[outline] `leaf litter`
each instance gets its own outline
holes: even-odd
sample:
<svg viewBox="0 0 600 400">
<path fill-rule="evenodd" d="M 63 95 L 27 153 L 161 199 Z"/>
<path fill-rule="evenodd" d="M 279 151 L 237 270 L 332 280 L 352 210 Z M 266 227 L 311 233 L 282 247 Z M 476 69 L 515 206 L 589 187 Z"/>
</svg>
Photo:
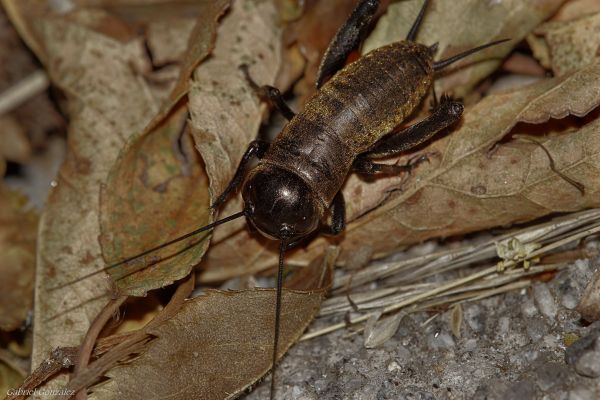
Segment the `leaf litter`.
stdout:
<svg viewBox="0 0 600 400">
<path fill-rule="evenodd" d="M 452 135 L 432 144 L 426 151 L 433 149 L 438 155 L 431 158 L 431 164 L 420 167 L 413 177 L 382 182 L 363 182 L 351 177 L 345 189 L 347 195 L 361 202 L 349 204 L 350 217 L 354 220 L 341 243 L 341 262 L 348 262 L 353 249 L 371 242 L 373 255 L 379 257 L 399 247 L 431 238 L 451 235 L 529 220 L 552 211 L 572 211 L 597 205 L 593 201 L 597 187 L 594 174 L 596 150 L 586 141 L 597 142 L 593 136 L 598 129 L 595 116 L 591 115 L 568 129 L 557 129 L 549 119 L 565 119 L 569 115 L 583 117 L 596 107 L 599 95 L 597 85 L 591 84 L 598 81 L 598 65 L 583 66 L 559 78 L 543 80 L 537 84 L 510 92 L 492 95 L 468 110 L 462 123 Z M 245 87 L 241 74 L 237 74 L 231 87 L 221 91 L 218 85 L 201 85 L 203 77 L 197 69 L 192 88 L 188 95 L 187 78 L 179 80 L 167 101 L 157 103 L 147 119 L 153 121 L 143 130 L 138 128 L 135 132 L 145 132 L 149 142 L 156 141 L 156 145 L 140 144 L 130 140 L 128 147 L 133 152 L 123 151 L 118 161 L 124 165 L 136 167 L 137 173 L 128 175 L 116 167 L 112 167 L 113 184 L 122 191 L 109 200 L 100 202 L 102 223 L 102 249 L 107 260 L 117 260 L 132 253 L 133 248 L 146 248 L 149 243 L 159 243 L 158 239 L 130 241 L 122 230 L 118 230 L 121 215 L 123 221 L 129 221 L 142 214 L 118 205 L 128 194 L 123 189 L 128 179 L 136 180 L 147 171 L 148 175 L 143 177 L 144 185 L 153 192 L 170 191 L 173 176 L 185 178 L 201 175 L 206 167 L 210 178 L 210 194 L 208 180 L 203 183 L 204 196 L 194 206 L 198 210 L 206 209 L 211 195 L 218 193 L 231 174 L 247 142 L 251 140 L 260 120 L 258 103 Z M 528 271 L 495 276 L 496 284 L 488 282 L 474 284 L 466 289 L 456 289 L 497 273 L 490 267 L 478 272 L 472 276 L 444 284 L 440 287 L 425 287 L 398 303 L 397 299 L 375 305 L 386 313 L 415 304 L 422 300 L 432 300 L 409 311 L 432 307 L 436 304 L 459 304 L 466 299 L 480 298 L 527 285 L 529 281 L 517 279 L 561 267 L 556 265 L 535 265 Z M 248 233 L 235 233 L 241 224 L 218 231 L 214 238 L 221 242 L 208 254 L 215 280 L 241 273 L 236 263 L 249 254 L 259 254 L 253 260 L 252 270 L 265 269 L 273 260 L 272 255 L 261 246 L 260 240 L 249 241 L 249 250 L 243 237 Z M 195 314 L 192 302 L 200 308 L 207 306 L 200 301 L 214 301 L 226 308 L 226 299 L 233 298 L 238 294 L 213 292 L 185 304 L 181 312 L 163 316 L 149 331 L 159 338 L 152 341 L 148 336 L 142 341 L 137 334 L 137 344 L 115 356 L 115 360 L 134 349 L 138 351 L 150 349 L 144 356 L 149 360 L 168 358 L 169 343 L 178 343 L 179 334 L 165 327 L 170 323 L 178 327 L 189 318 L 186 313 Z M 236 94 L 227 100 L 225 94 L 229 90 L 252 101 L 253 107 L 245 103 L 256 115 L 243 121 L 243 126 L 255 129 L 233 131 L 229 137 L 210 126 L 212 121 L 198 111 L 213 103 L 222 102 L 214 110 L 222 110 L 222 103 L 229 100 L 226 109 L 235 108 Z M 194 253 L 182 252 L 183 270 L 172 275 L 166 269 L 148 278 L 136 272 L 126 279 L 120 279 L 121 289 L 132 294 L 143 294 L 148 290 L 163 286 L 183 276 L 202 255 L 203 248 Z M 559 171 L 584 184 L 587 193 L 583 196 L 549 167 L 548 155 L 537 145 L 530 143 L 519 143 L 511 138 L 522 131 L 527 133 L 536 124 L 550 132 L 540 140 L 550 154 Z M 227 390 L 228 385 L 234 385 L 236 392 L 251 384 L 268 370 L 270 361 L 265 356 L 265 364 L 234 383 L 224 383 L 219 389 Z M 310 259 L 323 252 L 327 242 L 319 239 L 305 250 L 296 251 L 294 263 L 306 265 Z M 193 153 L 186 125 L 189 117 L 195 145 L 205 159 L 191 163 L 199 175 L 182 167 Z M 125 390 L 117 382 L 122 376 L 123 386 L 128 384 L 125 375 L 114 375 L 104 388 L 99 387 L 97 392 L 113 396 Z M 472 223 L 455 211 L 458 204 L 470 213 L 479 208 L 496 214 Z M 169 158 L 166 143 L 175 143 L 167 140 L 173 132 L 184 133 L 176 143 L 184 160 Z M 275 77 L 257 63 L 250 68 L 258 83 L 269 83 Z M 178 222 L 174 216 L 168 225 L 183 223 L 192 228 L 202 224 L 199 219 L 210 220 L 211 216 L 207 214 L 189 218 L 190 222 Z M 546 13 L 526 29 L 532 29 L 555 10 L 561 2 L 547 2 Z M 319 301 L 309 297 L 309 301 L 301 302 L 300 309 L 315 311 Z M 571 240 L 576 240 L 596 231 L 597 227 L 592 226 L 573 234 Z M 149 221 L 139 221 L 142 232 L 164 227 Z M 146 371 L 150 364 L 134 362 L 122 368 L 131 367 L 131 371 Z M 518 215 L 511 214 L 522 199 L 528 199 L 528 207 Z M 294 328 L 291 336 L 299 335 L 310 317 L 308 316 Z M 388 336 L 396 324 L 393 320 L 378 325 L 387 327 L 382 337 Z M 228 162 L 208 161 L 214 150 L 220 153 Z M 181 184 L 181 190 L 173 189 L 181 199 L 193 192 L 186 192 L 187 184 Z M 239 207 L 239 202 L 231 201 L 223 212 L 223 216 Z M 549 245 L 527 256 L 538 256 L 556 248 Z M 385 238 L 393 238 L 393 243 L 372 239 L 385 232 Z M 264 291 L 249 291 L 249 297 L 258 300 Z M 182 357 L 194 358 L 182 342 Z M 467 78 L 472 86 L 486 74 Z M 39 44 L 41 58 L 45 55 L 52 58 L 43 46 Z M 418 214 L 421 208 L 435 211 L 429 215 Z M 436 267 L 423 268 L 424 273 L 436 273 Z M 464 265 L 464 261 L 451 266 L 444 265 L 444 270 Z M 449 210 L 454 213 L 451 221 L 444 220 Z M 234 246 L 224 244 L 233 237 L 237 238 Z M 231 255 L 243 243 L 243 253 Z M 272 312 L 264 312 L 260 318 L 272 318 Z M 235 76 L 235 66 L 232 62 L 228 72 Z M 223 260 L 221 267 L 225 272 L 218 272 L 219 257 Z M 103 196 L 113 196 L 112 192 L 104 188 Z M 150 70 L 150 66 L 138 66 L 139 71 Z M 187 102 L 183 99 L 187 94 L 190 100 L 188 117 Z M 149 150 L 147 158 L 142 156 L 144 146 Z M 465 290 L 470 290 L 477 295 L 464 295 Z M 121 236 L 121 240 L 112 240 L 111 235 Z M 181 337 L 193 336 L 194 332 L 187 332 Z M 215 70 L 227 67 L 216 63 Z M 140 201 L 140 192 L 131 197 Z M 198 315 L 200 325 L 207 320 Z M 120 270 L 120 274 L 129 274 L 129 270 Z M 162 389 L 152 387 L 153 394 Z M 112 162 L 102 171 L 105 175 Z M 557 195 L 557 199 L 549 198 L 548 194 Z M 223 248 L 220 256 L 217 249 L 219 245 Z M 153 207 L 141 201 L 142 207 Z M 270 347 L 269 341 L 264 341 L 263 346 Z M 269 323 L 264 323 L 265 330 L 269 330 Z M 476 177 L 481 181 L 474 181 L 468 177 Z M 268 298 L 263 299 L 268 310 Z M 154 93 L 154 88 L 148 88 L 147 92 Z M 188 78 L 194 68 L 190 66 Z M 294 338 L 285 341 L 290 345 Z M 95 316 L 90 311 L 87 318 Z M 307 303 L 314 305 L 305 309 Z M 117 153 L 113 150 L 113 161 Z M 118 110 L 108 110 L 116 114 Z M 291 293 L 285 293 L 291 299 Z"/>
</svg>

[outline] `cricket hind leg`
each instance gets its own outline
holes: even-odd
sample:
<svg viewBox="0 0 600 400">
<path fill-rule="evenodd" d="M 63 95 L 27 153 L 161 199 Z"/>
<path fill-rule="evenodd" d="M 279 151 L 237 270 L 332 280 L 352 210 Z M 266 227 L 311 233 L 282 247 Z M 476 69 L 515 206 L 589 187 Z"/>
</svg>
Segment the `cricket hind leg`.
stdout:
<svg viewBox="0 0 600 400">
<path fill-rule="evenodd" d="M 245 78 L 252 89 L 258 95 L 260 99 L 268 101 L 274 107 L 289 121 L 295 116 L 295 112 L 287 105 L 278 89 L 272 86 L 268 85 L 259 86 L 252 78 L 249 73 L 248 65 L 244 64 L 240 66 L 240 68 L 244 74 Z"/>
<path fill-rule="evenodd" d="M 371 160 L 374 159 L 395 156 L 406 150 L 413 148 L 426 141 L 439 132 L 453 124 L 461 118 L 464 108 L 463 103 L 453 100 L 447 96 L 442 96 L 440 103 L 435 107 L 431 115 L 424 119 L 398 132 L 388 135 L 377 142 L 366 152 L 359 155 L 356 159 L 353 165 L 353 171 L 362 174 L 396 174 L 402 172 L 409 172 L 417 165 L 421 162 L 426 160 L 427 156 L 422 156 L 412 160 L 407 165 L 393 165 L 376 163 Z"/>
<path fill-rule="evenodd" d="M 269 148 L 270 143 L 260 140 L 255 140 L 250 143 L 241 160 L 232 179 L 228 185 L 211 206 L 212 209 L 217 209 L 226 201 L 230 194 L 238 188 L 242 181 L 245 175 L 249 161 L 254 157 L 261 159 Z"/>
<path fill-rule="evenodd" d="M 330 42 L 328 47 L 325 52 L 318 70 L 316 82 L 316 87 L 319 88 L 326 82 L 329 77 L 334 75 L 338 70 L 342 68 L 349 54 L 359 46 L 368 31 L 371 22 L 379 6 L 379 0 L 361 0 L 351 13 L 349 17 L 336 33 Z"/>
</svg>

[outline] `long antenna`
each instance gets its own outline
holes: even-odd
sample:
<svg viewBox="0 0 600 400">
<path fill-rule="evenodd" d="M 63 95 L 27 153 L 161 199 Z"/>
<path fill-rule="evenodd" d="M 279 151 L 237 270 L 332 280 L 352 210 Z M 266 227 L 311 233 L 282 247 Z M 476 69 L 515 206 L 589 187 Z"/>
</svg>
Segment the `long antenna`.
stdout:
<svg viewBox="0 0 600 400">
<path fill-rule="evenodd" d="M 438 71 L 450 65 L 459 60 L 472 54 L 492 46 L 509 41 L 511 39 L 503 39 L 496 41 L 492 42 L 473 48 L 457 55 L 451 57 L 447 59 L 438 61 L 433 63 L 433 67 L 434 71 Z"/>
<path fill-rule="evenodd" d="M 423 19 L 424 15 L 429 3 L 429 0 L 425 0 L 420 10 L 418 15 L 411 28 L 406 38 L 407 41 L 415 41 L 417 35 Z"/>
<path fill-rule="evenodd" d="M 276 376 L 276 366 L 280 328 L 280 320 L 282 297 L 284 266 L 284 256 L 287 245 L 287 240 L 283 239 L 280 243 L 279 262 L 277 278 L 275 312 L 275 321 L 273 345 L 271 378 L 270 395 L 270 400 L 274 400 Z"/>
<path fill-rule="evenodd" d="M 156 251 L 164 248 L 193 236 L 211 229 L 217 226 L 241 217 L 245 215 L 245 211 L 241 211 L 234 214 L 185 234 L 162 244 L 144 251 L 136 255 L 127 258 L 98 270 L 85 275 L 74 280 L 49 289 L 51 291 L 66 287 L 96 275 L 110 270 L 149 254 Z"/>
</svg>

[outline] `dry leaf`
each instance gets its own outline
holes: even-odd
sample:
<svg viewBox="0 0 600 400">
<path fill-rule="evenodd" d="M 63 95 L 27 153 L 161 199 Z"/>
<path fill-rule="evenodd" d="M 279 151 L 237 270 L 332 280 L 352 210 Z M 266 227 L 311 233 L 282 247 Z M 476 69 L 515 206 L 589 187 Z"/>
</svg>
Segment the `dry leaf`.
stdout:
<svg viewBox="0 0 600 400">
<path fill-rule="evenodd" d="M 1 256 L 0 261 L 0 307 L 0 330 L 11 331 L 20 327 L 33 307 L 33 292 L 35 249 L 38 220 L 36 212 L 26 210 L 27 201 L 25 197 L 4 187 L 0 186 L 0 252 Z"/>
<path fill-rule="evenodd" d="M 462 306 L 461 304 L 457 304 L 452 307 L 450 317 L 450 327 L 451 331 L 456 338 L 460 339 L 464 315 Z"/>
<path fill-rule="evenodd" d="M 260 84 L 273 84 L 280 63 L 279 40 L 279 31 L 276 27 L 277 19 L 273 5 L 268 2 L 257 2 L 253 7 L 249 1 L 245 7 L 234 7 L 222 25 L 213 57 L 196 70 L 190 94 L 190 109 L 192 120 L 191 124 L 196 145 L 204 160 L 211 184 L 211 193 L 213 198 L 219 195 L 231 178 L 249 142 L 255 138 L 261 121 L 261 103 L 254 92 L 252 92 L 239 69 L 240 64 L 249 64 L 251 76 Z M 263 253 L 265 247 L 252 247 L 253 254 L 247 253 L 245 244 L 229 240 L 228 236 L 233 230 L 246 230 L 246 220 L 240 220 L 215 229 L 214 243 L 223 243 L 223 250 L 226 256 L 234 258 L 231 262 L 215 264 L 216 269 L 221 270 L 225 267 L 243 267 L 251 263 L 257 253 Z M 239 199 L 228 203 L 224 209 L 219 212 L 222 217 L 239 210 Z M 275 242 L 260 238 L 261 243 L 275 245 Z M 203 266 L 211 265 L 210 261 L 203 262 Z M 210 253 L 206 255 L 209 260 L 213 257 Z M 236 266 L 235 261 L 244 261 Z M 248 269 L 245 274 L 252 273 Z"/>
<path fill-rule="evenodd" d="M 364 332 L 364 346 L 367 348 L 374 348 L 382 345 L 396 333 L 403 318 L 407 315 L 406 312 L 399 312 L 380 320 L 379 318 L 382 314 L 377 314 L 368 320 Z"/>
<path fill-rule="evenodd" d="M 212 291 L 186 302 L 176 316 L 147 332 L 156 337 L 141 356 L 128 364 L 114 368 L 106 374 L 110 380 L 93 388 L 93 399 L 140 399 L 153 398 L 190 399 L 213 399 L 234 398 L 261 378 L 271 367 L 271 353 L 273 338 L 275 289 L 254 289 L 241 291 Z M 330 282 L 330 274 L 338 249 L 330 249 L 327 253 L 302 271 L 284 290 L 282 307 L 279 358 L 297 340 L 318 311 L 321 301 Z M 161 379 L 147 379 L 153 375 Z"/>
<path fill-rule="evenodd" d="M 551 67 L 555 75 L 560 76 L 594 63 L 600 61 L 600 12 L 574 20 L 564 21 L 553 21 L 543 24 L 534 31 L 535 37 L 530 40 L 535 56 L 543 61 L 544 65 Z"/>
<path fill-rule="evenodd" d="M 458 97 L 465 96 L 476 83 L 494 71 L 502 60 L 529 32 L 555 12 L 565 0 L 524 1 L 520 0 L 494 1 L 467 0 L 455 1 L 437 0 L 430 3 L 417 38 L 418 42 L 428 45 L 439 43 L 436 59 L 443 59 L 463 51 L 494 40 L 510 38 L 510 42 L 489 49 L 462 62 L 463 65 L 474 65 L 467 67 L 450 67 L 457 72 L 445 74 L 443 79 L 439 79 L 436 84 L 438 92 L 450 91 Z M 390 5 L 386 14 L 378 22 L 376 28 L 367 39 L 363 48 L 363 53 L 390 43 L 404 39 L 422 5 L 423 0 L 408 0 L 394 3 Z"/>
<path fill-rule="evenodd" d="M 58 290 L 51 289 L 88 273 L 101 269 L 104 264 L 97 239 L 100 233 L 98 210 L 100 185 L 105 181 L 109 168 L 129 135 L 142 129 L 156 111 L 160 100 L 150 96 L 145 83 L 131 67 L 132 62 L 137 63 L 145 59 L 143 45 L 138 39 L 124 44 L 86 27 L 89 22 L 111 19 L 101 11 L 82 10 L 62 17 L 52 16 L 32 22 L 43 35 L 42 45 L 47 56 L 47 66 L 55 84 L 69 94 L 71 117 L 67 158 L 59 173 L 56 187 L 50 194 L 45 212 L 40 223 L 37 269 L 34 330 L 35 340 L 31 364 L 36 365 L 45 359 L 52 348 L 78 344 L 98 311 L 103 305 L 109 286 L 105 277 L 98 275 L 77 284 Z"/>
<path fill-rule="evenodd" d="M 279 66 L 279 33 L 274 5 L 267 2 L 246 1 L 234 6 L 220 26 L 213 55 L 196 70 L 189 95 L 190 125 L 197 148 L 202 156 L 203 166 L 210 180 L 210 191 L 213 198 L 220 193 L 231 178 L 248 143 L 255 137 L 262 119 L 262 110 L 260 102 L 249 88 L 238 67 L 243 64 L 257 64 L 258 68 L 250 67 L 253 78 L 262 83 L 272 83 Z M 103 244 L 108 259 L 115 261 L 165 242 L 172 238 L 193 230 L 209 222 L 208 181 L 193 173 L 184 179 L 178 175 L 176 182 L 170 174 L 177 166 L 167 166 L 165 153 L 170 149 L 169 135 L 165 132 L 162 139 L 156 139 L 158 130 L 146 133 L 120 158 L 111 175 L 102 206 Z M 186 275 L 202 256 L 209 235 L 205 234 L 191 240 L 191 244 L 201 242 L 200 246 L 192 246 L 189 241 L 152 254 L 146 260 L 159 260 L 170 255 L 178 255 L 132 275 L 127 267 L 114 268 L 114 279 L 128 274 L 127 279 L 119 279 L 117 285 L 128 293 L 139 295 L 150 289 L 163 286 Z M 137 181 L 134 177 L 149 173 L 152 177 L 153 184 Z M 160 153 L 146 144 L 153 139 L 165 149 Z M 133 270 L 144 268 L 146 261 L 132 266 Z M 125 230 L 121 229 L 123 221 L 130 221 Z M 181 129 L 182 121 L 175 121 L 177 127 Z M 227 215 L 232 206 L 221 213 Z M 177 163 L 178 159 L 171 159 L 170 164 Z M 177 182 L 179 190 L 171 188 Z M 148 161 L 156 156 L 158 161 Z M 193 251 L 181 251 L 189 248 Z"/>
<path fill-rule="evenodd" d="M 212 49 L 216 33 L 216 21 L 228 5 L 228 1 L 208 2 L 200 12 L 201 16 L 188 41 L 189 45 L 179 80 L 162 109 L 145 130 L 130 141 L 111 170 L 101 200 L 102 247 L 106 258 L 111 264 L 154 247 L 209 222 L 208 180 L 202 163 L 194 150 L 189 136 L 187 104 L 179 100 L 187 93 L 190 74 L 198 63 L 207 56 Z M 206 233 L 196 241 L 184 242 L 155 253 L 130 265 L 122 265 L 108 271 L 122 291 L 135 295 L 143 295 L 149 290 L 165 286 L 187 275 L 205 251 L 208 242 Z M 148 260 L 162 260 L 166 261 L 154 264 L 152 268 L 145 268 Z"/>
</svg>

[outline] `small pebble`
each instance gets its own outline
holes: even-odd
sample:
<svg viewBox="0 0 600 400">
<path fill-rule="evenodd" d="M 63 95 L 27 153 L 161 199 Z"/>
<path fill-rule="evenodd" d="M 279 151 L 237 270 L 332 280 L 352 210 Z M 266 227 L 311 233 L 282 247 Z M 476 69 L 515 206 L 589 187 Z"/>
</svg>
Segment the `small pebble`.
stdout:
<svg viewBox="0 0 600 400">
<path fill-rule="evenodd" d="M 521 312 L 524 318 L 529 318 L 534 316 L 538 314 L 538 311 L 532 299 L 531 299 L 527 297 L 522 303 L 521 306 Z"/>
<path fill-rule="evenodd" d="M 526 330 L 528 335 L 533 342 L 537 342 L 548 332 L 548 328 L 542 317 L 538 317 L 536 318 L 530 318 L 527 323 Z"/>
<path fill-rule="evenodd" d="M 450 334 L 445 332 L 441 332 L 437 333 L 431 334 L 428 337 L 428 345 L 430 349 L 434 350 L 445 349 L 449 349 L 455 346 L 455 342 Z"/>
<path fill-rule="evenodd" d="M 554 297 L 545 283 L 537 283 L 533 285 L 533 293 L 536 305 L 539 310 L 541 314 L 545 316 L 552 321 L 554 321 L 558 310 Z"/>
<path fill-rule="evenodd" d="M 565 353 L 565 361 L 569 364 L 573 365 L 576 372 L 581 375 L 589 377 L 600 377 L 600 323 L 597 322 L 589 327 L 587 335 L 586 335 L 568 347 Z"/>
<path fill-rule="evenodd" d="M 577 388 L 573 390 L 571 390 L 568 394 L 568 400 L 595 400 L 598 398 L 597 397 L 592 391 L 585 388 Z"/>
</svg>

